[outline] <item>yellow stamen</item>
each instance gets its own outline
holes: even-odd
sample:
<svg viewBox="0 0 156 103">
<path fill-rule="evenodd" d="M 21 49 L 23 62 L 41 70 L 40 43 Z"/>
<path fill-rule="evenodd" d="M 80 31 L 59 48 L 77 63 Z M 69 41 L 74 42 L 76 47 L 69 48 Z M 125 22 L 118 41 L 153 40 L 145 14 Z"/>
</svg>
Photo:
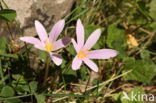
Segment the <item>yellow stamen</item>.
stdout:
<svg viewBox="0 0 156 103">
<path fill-rule="evenodd" d="M 53 51 L 54 49 L 54 44 L 49 42 L 49 40 L 46 40 L 45 44 L 45 48 L 47 52 Z"/>
<path fill-rule="evenodd" d="M 89 50 L 81 50 L 78 54 L 78 58 L 82 59 L 83 58 L 87 57 L 88 55 L 87 51 Z"/>
</svg>

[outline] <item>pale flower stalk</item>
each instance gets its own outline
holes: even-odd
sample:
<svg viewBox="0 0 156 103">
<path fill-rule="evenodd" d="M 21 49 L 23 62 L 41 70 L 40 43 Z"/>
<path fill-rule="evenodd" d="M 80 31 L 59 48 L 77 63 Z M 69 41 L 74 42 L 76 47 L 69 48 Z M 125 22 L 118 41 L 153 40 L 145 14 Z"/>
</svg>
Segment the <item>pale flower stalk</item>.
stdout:
<svg viewBox="0 0 156 103">
<path fill-rule="evenodd" d="M 80 18 L 77 22 L 76 28 L 77 44 L 76 42 L 73 38 L 72 41 L 72 42 L 76 51 L 77 54 L 74 59 L 72 63 L 72 69 L 74 70 L 78 70 L 82 64 L 83 63 L 84 63 L 91 69 L 96 72 L 98 72 L 98 66 L 90 59 L 108 59 L 112 57 L 114 57 L 119 53 L 115 50 L 109 49 L 107 49 L 91 50 L 93 51 L 89 50 L 95 45 L 99 38 L 101 34 L 101 30 L 99 29 L 95 30 L 88 38 L 85 43 L 84 38 L 84 28 L 82 24 Z"/>
<path fill-rule="evenodd" d="M 28 43 L 33 44 L 35 48 L 45 51 L 47 51 L 50 55 L 51 59 L 53 60 L 56 65 L 60 65 L 62 63 L 62 59 L 60 55 L 55 52 L 56 51 L 64 47 L 68 44 L 69 44 L 70 40 L 71 39 L 67 37 L 57 40 L 58 37 L 62 31 L 64 27 L 65 23 L 65 21 L 63 20 L 58 21 L 55 25 L 54 25 L 49 34 L 49 36 L 47 33 L 45 29 L 42 24 L 38 21 L 35 21 L 35 26 L 37 33 L 39 37 L 39 39 L 32 37 L 28 36 L 22 37 L 19 39 L 21 40 Z"/>
</svg>

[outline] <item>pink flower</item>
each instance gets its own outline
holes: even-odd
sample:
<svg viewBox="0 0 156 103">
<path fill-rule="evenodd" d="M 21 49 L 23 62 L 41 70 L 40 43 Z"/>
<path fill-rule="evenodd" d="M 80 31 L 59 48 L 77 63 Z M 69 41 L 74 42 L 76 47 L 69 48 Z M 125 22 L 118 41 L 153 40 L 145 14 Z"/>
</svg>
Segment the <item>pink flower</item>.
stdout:
<svg viewBox="0 0 156 103">
<path fill-rule="evenodd" d="M 38 21 L 35 21 L 35 27 L 39 37 L 39 39 L 32 37 L 28 36 L 22 37 L 19 39 L 21 40 L 28 43 L 33 44 L 35 48 L 46 51 L 50 54 L 51 59 L 53 60 L 56 65 L 60 65 L 62 62 L 62 58 L 56 53 L 53 52 L 55 51 L 66 46 L 70 41 L 70 38 L 66 38 L 68 37 L 61 39 L 57 40 L 58 37 L 62 31 L 64 27 L 65 23 L 65 21 L 63 20 L 61 20 L 57 22 L 53 27 L 50 33 L 49 32 L 49 36 L 47 33 L 45 29 L 42 24 Z"/>
<path fill-rule="evenodd" d="M 91 47 L 92 48 L 99 38 L 101 34 L 101 30 L 99 29 L 95 30 L 88 38 L 88 39 L 84 44 L 84 28 L 80 20 L 77 21 L 76 29 L 77 39 L 77 44 L 76 42 L 73 38 L 72 41 L 72 42 L 77 53 L 77 54 L 72 63 L 72 69 L 74 70 L 78 70 L 82 64 L 83 61 L 87 66 L 93 70 L 93 71 L 98 72 L 98 68 L 97 65 L 90 59 L 108 59 L 112 57 L 114 57 L 118 54 L 116 50 L 108 49 L 104 49 L 94 50 L 90 51 Z"/>
</svg>

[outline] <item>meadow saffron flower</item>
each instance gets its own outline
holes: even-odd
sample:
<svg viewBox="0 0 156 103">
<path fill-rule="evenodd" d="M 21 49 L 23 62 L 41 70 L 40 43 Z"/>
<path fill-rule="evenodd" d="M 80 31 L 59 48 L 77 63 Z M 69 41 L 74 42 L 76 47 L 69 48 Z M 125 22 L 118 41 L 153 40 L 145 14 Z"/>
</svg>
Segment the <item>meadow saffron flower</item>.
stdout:
<svg viewBox="0 0 156 103">
<path fill-rule="evenodd" d="M 32 37 L 28 36 L 22 37 L 19 39 L 21 40 L 28 43 L 33 44 L 35 48 L 46 51 L 50 54 L 51 59 L 53 60 L 56 65 L 60 65 L 62 62 L 62 58 L 56 53 L 53 52 L 55 51 L 66 46 L 70 41 L 70 38 L 67 37 L 57 40 L 58 37 L 62 31 L 64 27 L 65 23 L 65 21 L 63 20 L 61 20 L 57 22 L 53 27 L 50 33 L 49 32 L 49 36 L 47 33 L 45 29 L 42 24 L 38 21 L 35 21 L 35 26 L 37 33 L 39 37 L 39 39 Z"/>
<path fill-rule="evenodd" d="M 101 34 L 101 30 L 99 29 L 95 30 L 88 38 L 84 44 L 84 28 L 82 24 L 80 18 L 77 22 L 76 28 L 77 44 L 76 41 L 73 39 L 72 38 L 72 42 L 77 54 L 74 59 L 72 63 L 72 69 L 74 70 L 78 70 L 82 64 L 84 62 L 87 66 L 93 70 L 93 71 L 98 72 L 98 68 L 97 65 L 90 59 L 107 59 L 113 57 L 114 57 L 118 54 L 116 50 L 108 49 L 104 49 L 94 50 L 90 51 L 91 47 L 92 48 L 99 38 Z"/>
</svg>

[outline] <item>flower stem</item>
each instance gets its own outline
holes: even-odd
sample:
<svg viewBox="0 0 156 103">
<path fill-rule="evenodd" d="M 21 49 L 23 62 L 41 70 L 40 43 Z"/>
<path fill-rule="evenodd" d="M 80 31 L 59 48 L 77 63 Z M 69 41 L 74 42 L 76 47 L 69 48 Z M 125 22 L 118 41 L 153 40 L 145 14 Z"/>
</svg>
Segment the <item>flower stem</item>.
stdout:
<svg viewBox="0 0 156 103">
<path fill-rule="evenodd" d="M 86 91 L 90 81 L 91 76 L 91 72 L 90 71 L 89 76 L 85 89 L 84 94 L 86 94 Z"/>
<path fill-rule="evenodd" d="M 3 72 L 1 60 L 0 58 L 0 74 L 2 81 L 3 85 L 5 85 L 5 81 Z"/>
<path fill-rule="evenodd" d="M 49 54 L 47 54 L 47 58 L 46 62 L 45 73 L 44 78 L 43 85 L 44 87 L 47 81 L 47 79 L 49 72 L 50 61 Z"/>
</svg>

